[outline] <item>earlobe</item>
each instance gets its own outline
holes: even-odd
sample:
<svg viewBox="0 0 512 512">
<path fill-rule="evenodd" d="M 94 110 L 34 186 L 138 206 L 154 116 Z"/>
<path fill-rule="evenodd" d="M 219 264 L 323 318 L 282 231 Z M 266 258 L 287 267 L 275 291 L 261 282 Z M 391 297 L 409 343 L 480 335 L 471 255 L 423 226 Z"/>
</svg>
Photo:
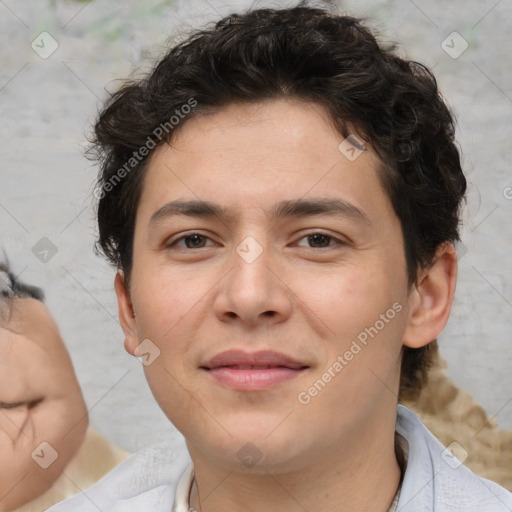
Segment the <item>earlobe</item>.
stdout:
<svg viewBox="0 0 512 512">
<path fill-rule="evenodd" d="M 114 287 L 118 303 L 118 312 L 120 324 L 125 335 L 124 345 L 127 352 L 134 356 L 134 350 L 139 344 L 134 311 L 130 295 L 125 285 L 124 276 L 124 272 L 119 269 L 114 281 Z"/>
<path fill-rule="evenodd" d="M 443 243 L 438 249 L 432 265 L 427 269 L 421 272 L 415 289 L 411 292 L 409 300 L 409 315 L 408 322 L 403 339 L 403 344 L 411 348 L 420 348 L 435 340 L 445 327 L 449 317 L 455 291 L 457 275 L 457 256 L 454 246 L 450 243 Z"/>
</svg>

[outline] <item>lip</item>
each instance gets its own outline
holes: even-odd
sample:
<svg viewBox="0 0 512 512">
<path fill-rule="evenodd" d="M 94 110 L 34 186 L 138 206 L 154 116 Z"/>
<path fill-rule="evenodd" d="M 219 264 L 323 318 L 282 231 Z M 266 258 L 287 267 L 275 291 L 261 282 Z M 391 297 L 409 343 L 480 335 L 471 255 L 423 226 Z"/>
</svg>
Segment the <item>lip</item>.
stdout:
<svg viewBox="0 0 512 512">
<path fill-rule="evenodd" d="M 283 367 L 294 369 L 299 369 L 307 365 L 291 357 L 281 353 L 269 350 L 264 350 L 251 353 L 236 349 L 222 352 L 216 355 L 201 365 L 207 369 L 214 369 L 219 367 L 232 366 L 260 366 Z"/>
<path fill-rule="evenodd" d="M 239 350 L 229 350 L 216 355 L 203 364 L 200 368 L 205 371 L 220 384 L 229 388 L 242 391 L 254 391 L 267 389 L 292 379 L 303 373 L 309 366 L 287 355 L 272 351 L 261 351 L 250 353 Z"/>
</svg>

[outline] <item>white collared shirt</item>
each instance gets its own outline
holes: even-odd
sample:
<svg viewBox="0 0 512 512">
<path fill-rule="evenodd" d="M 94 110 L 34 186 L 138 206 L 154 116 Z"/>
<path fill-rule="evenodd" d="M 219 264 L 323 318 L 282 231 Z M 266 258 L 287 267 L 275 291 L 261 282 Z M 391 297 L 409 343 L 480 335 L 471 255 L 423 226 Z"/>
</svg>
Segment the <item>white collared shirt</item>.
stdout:
<svg viewBox="0 0 512 512">
<path fill-rule="evenodd" d="M 455 458 L 432 434 L 415 414 L 406 407 L 398 405 L 396 430 L 408 443 L 408 461 L 398 500 L 397 512 L 512 512 L 512 493 L 495 483 L 477 476 Z M 98 508 L 104 512 L 171 512 L 173 504 L 180 505 L 175 499 L 184 493 L 187 500 L 190 483 L 190 458 L 184 443 L 173 442 L 154 446 L 133 454 L 95 484 L 76 496 L 50 508 L 47 512 L 97 512 Z"/>
<path fill-rule="evenodd" d="M 171 512 L 197 512 L 197 510 L 190 506 L 190 496 L 191 490 L 194 480 L 194 474 L 193 463 L 191 462 L 186 468 L 177 485 L 173 507 Z M 400 489 L 398 489 L 391 505 L 387 512 L 397 512 L 398 501 L 400 493 Z"/>
</svg>

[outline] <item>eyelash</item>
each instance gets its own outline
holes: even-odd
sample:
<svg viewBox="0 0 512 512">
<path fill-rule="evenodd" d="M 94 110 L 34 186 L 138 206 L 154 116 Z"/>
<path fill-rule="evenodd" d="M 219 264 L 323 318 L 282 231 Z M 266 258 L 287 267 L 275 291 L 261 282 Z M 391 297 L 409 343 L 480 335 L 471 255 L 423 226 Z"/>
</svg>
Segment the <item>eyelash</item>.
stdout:
<svg viewBox="0 0 512 512">
<path fill-rule="evenodd" d="M 330 247 L 334 247 L 336 245 L 343 246 L 348 244 L 328 234 L 320 232 L 312 232 L 303 236 L 298 240 L 303 240 L 304 238 L 308 238 L 316 235 L 320 235 L 327 238 L 331 241 L 337 242 L 337 244 L 330 244 L 325 247 L 320 247 L 320 249 L 326 249 Z M 183 240 L 197 236 L 201 237 L 204 239 L 211 239 L 207 236 L 197 232 L 193 232 L 186 235 L 180 237 L 171 243 L 167 244 L 165 248 L 168 249 L 174 248 L 177 244 Z M 181 247 L 181 249 L 188 249 L 193 250 L 194 248 L 185 247 Z M 206 247 L 200 247 L 197 249 L 202 249 Z M 307 248 L 315 249 L 315 247 L 309 247 Z"/>
<path fill-rule="evenodd" d="M 23 405 L 24 404 L 23 402 L 11 403 L 0 402 L 0 409 L 6 409 L 8 410 L 17 408 Z"/>
<path fill-rule="evenodd" d="M 44 399 L 40 398 L 42 399 L 38 399 L 28 402 L 18 402 L 12 403 L 0 402 L 0 409 L 12 410 L 22 406 L 27 405 L 29 409 L 31 409 L 40 403 Z"/>
</svg>

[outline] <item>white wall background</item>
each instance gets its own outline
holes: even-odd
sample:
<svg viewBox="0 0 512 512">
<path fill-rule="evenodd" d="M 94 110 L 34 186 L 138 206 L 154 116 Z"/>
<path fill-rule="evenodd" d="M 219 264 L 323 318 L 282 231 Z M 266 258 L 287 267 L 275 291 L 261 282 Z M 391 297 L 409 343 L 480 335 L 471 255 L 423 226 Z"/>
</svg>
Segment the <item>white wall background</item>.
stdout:
<svg viewBox="0 0 512 512">
<path fill-rule="evenodd" d="M 169 1 L 97 0 L 88 3 L 60 0 L 0 1 L 0 241 L 23 280 L 45 288 L 48 303 L 67 343 L 89 408 L 92 425 L 110 440 L 131 451 L 176 433 L 152 399 L 139 362 L 125 354 L 112 283 L 115 272 L 92 252 L 95 230 L 91 193 L 96 170 L 82 155 L 84 136 L 106 94 L 103 88 L 116 89 L 116 79 L 125 78 L 137 64 L 143 71 L 164 48 L 167 38 L 249 6 L 251 2 L 210 0 Z M 511 273 L 512 229 L 512 155 L 512 63 L 510 58 L 512 17 L 512 2 L 493 0 L 470 1 L 352 0 L 338 3 L 347 13 L 367 17 L 369 23 L 380 31 L 383 39 L 401 42 L 402 53 L 433 68 L 443 92 L 458 118 L 458 139 L 463 150 L 463 160 L 470 186 L 463 236 L 467 251 L 461 259 L 459 284 L 452 317 L 440 341 L 442 355 L 449 361 L 449 374 L 460 387 L 468 389 L 503 428 L 512 429 L 512 284 Z M 58 50 L 44 60 L 31 49 L 31 42 L 45 30 L 58 42 Z M 455 60 L 442 49 L 442 42 L 455 30 L 468 42 L 468 49 Z M 31 248 L 43 237 L 49 237 L 58 252 L 45 264 L 36 258 Z M 254 2 L 255 6 L 295 5 L 295 2 Z M 448 40 L 454 51 L 461 49 L 460 42 Z"/>
</svg>

